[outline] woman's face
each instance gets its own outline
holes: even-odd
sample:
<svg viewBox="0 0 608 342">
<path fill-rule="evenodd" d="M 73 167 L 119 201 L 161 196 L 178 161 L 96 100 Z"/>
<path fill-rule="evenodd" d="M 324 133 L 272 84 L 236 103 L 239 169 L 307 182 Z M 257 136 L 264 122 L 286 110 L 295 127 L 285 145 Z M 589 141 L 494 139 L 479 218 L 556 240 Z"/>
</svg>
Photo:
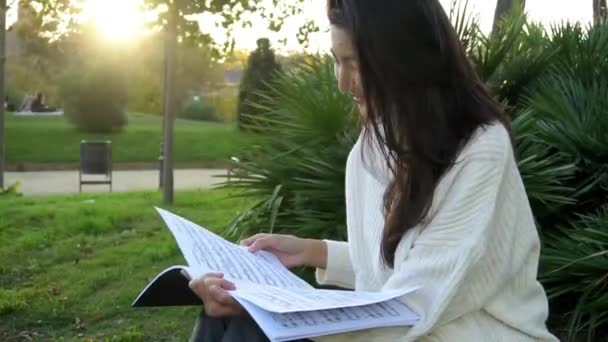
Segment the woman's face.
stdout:
<svg viewBox="0 0 608 342">
<path fill-rule="evenodd" d="M 351 95 L 361 114 L 366 115 L 366 102 L 362 88 L 359 67 L 359 63 L 354 46 L 349 34 L 339 27 L 332 25 L 330 29 L 331 33 L 331 49 L 334 59 L 334 70 L 340 92 Z"/>
</svg>

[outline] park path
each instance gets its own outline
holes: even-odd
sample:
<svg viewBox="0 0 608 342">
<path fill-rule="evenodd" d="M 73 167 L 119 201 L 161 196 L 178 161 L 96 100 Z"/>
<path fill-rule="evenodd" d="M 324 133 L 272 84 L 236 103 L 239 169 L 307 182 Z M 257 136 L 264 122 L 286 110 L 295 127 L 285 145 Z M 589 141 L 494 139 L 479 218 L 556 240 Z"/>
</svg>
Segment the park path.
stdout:
<svg viewBox="0 0 608 342">
<path fill-rule="evenodd" d="M 70 171 L 48 171 L 26 172 L 5 172 L 5 182 L 7 186 L 20 181 L 19 191 L 25 195 L 45 195 L 78 193 L 78 170 Z M 113 172 L 113 192 L 122 192 L 158 189 L 159 179 L 158 170 L 119 170 Z M 180 169 L 174 171 L 174 189 L 179 190 L 193 190 L 210 188 L 226 179 L 214 177 L 220 175 L 226 175 L 226 170 L 216 169 Z M 106 185 L 83 185 L 83 192 L 108 192 L 110 188 Z"/>
</svg>

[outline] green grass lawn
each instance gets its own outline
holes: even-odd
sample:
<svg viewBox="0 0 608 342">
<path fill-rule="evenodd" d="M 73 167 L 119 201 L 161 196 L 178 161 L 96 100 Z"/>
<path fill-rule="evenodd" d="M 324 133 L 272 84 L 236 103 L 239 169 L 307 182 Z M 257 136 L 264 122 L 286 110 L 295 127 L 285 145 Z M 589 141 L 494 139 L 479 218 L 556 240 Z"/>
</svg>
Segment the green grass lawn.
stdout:
<svg viewBox="0 0 608 342">
<path fill-rule="evenodd" d="M 159 155 L 162 125 L 160 116 L 140 114 L 130 114 L 129 124 L 123 132 L 107 135 L 82 133 L 73 128 L 64 117 L 21 117 L 8 114 L 6 118 L 6 151 L 8 163 L 54 163 L 77 162 L 79 158 L 79 142 L 85 139 L 94 140 L 98 139 L 111 140 L 113 144 L 113 161 L 118 162 L 133 162 L 156 161 Z M 235 124 L 224 124 L 184 120 L 178 119 L 175 123 L 175 160 L 179 162 L 206 161 L 216 161 L 225 160 L 237 153 L 243 145 L 249 142 L 251 138 L 238 130 Z"/>
<path fill-rule="evenodd" d="M 152 206 L 160 206 L 158 193 L 125 193 L 115 194 L 50 197 L 0 198 L 0 341 L 26 340 L 27 335 L 35 340 L 88 341 L 186 341 L 191 331 L 195 317 L 200 309 L 195 307 L 175 308 L 134 309 L 129 306 L 136 296 L 158 272 L 171 265 L 185 263 L 170 233 Z M 226 223 L 248 204 L 244 199 L 228 199 L 229 192 L 223 191 L 181 192 L 176 194 L 176 204 L 168 209 L 210 229 L 217 229 Z M 20 333 L 23 339 L 16 338 Z"/>
</svg>

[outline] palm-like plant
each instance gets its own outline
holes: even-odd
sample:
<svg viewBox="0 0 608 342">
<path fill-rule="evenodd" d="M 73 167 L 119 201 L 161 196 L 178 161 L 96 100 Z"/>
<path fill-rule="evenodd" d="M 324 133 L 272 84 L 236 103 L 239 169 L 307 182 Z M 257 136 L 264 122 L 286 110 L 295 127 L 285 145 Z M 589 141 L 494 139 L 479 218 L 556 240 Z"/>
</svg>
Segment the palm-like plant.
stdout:
<svg viewBox="0 0 608 342">
<path fill-rule="evenodd" d="M 554 57 L 556 52 L 549 48 L 550 41 L 543 27 L 538 24 L 529 23 L 523 11 L 514 11 L 506 18 L 500 22 L 492 35 L 486 36 L 479 30 L 477 20 L 469 15 L 467 0 L 463 1 L 453 0 L 450 15 L 460 39 L 467 42 L 475 42 L 466 48 L 481 77 L 496 95 L 498 99 L 504 103 L 514 117 L 513 128 L 520 169 L 535 213 L 538 218 L 548 217 L 564 205 L 573 203 L 573 189 L 566 184 L 576 172 L 576 165 L 563 154 L 554 150 L 538 135 L 536 118 L 523 100 L 532 91 Z"/>
<path fill-rule="evenodd" d="M 608 96 L 608 77 L 598 78 L 587 82 L 574 75 L 562 71 L 543 79 L 529 102 L 529 108 L 534 112 L 537 123 L 538 134 L 542 140 L 569 156 L 573 162 L 578 164 L 586 176 L 587 180 L 577 187 L 583 191 L 587 191 L 597 183 L 608 177 Z"/>
<path fill-rule="evenodd" d="M 590 341 L 596 341 L 598 336 L 605 336 L 608 326 L 605 312 L 608 312 L 608 302 L 605 297 L 606 286 L 598 285 L 606 280 L 607 265 L 606 250 L 608 227 L 605 214 L 594 214 L 607 198 L 605 185 L 607 180 L 608 156 L 606 152 L 608 144 L 608 71 L 606 59 L 608 50 L 606 26 L 592 27 L 584 31 L 580 26 L 566 23 L 553 27 L 551 37 L 529 29 L 519 37 L 520 43 L 513 45 L 513 51 L 527 50 L 538 56 L 537 63 L 522 62 L 520 53 L 507 54 L 496 74 L 507 83 L 509 79 L 517 79 L 526 86 L 515 92 L 505 91 L 504 85 L 500 92 L 511 106 L 518 108 L 513 123 L 520 160 L 519 165 L 539 226 L 543 228 L 544 244 L 541 262 L 543 282 L 551 296 L 554 319 L 564 314 L 569 323 L 567 329 L 568 341 L 584 336 Z M 528 81 L 521 81 L 526 70 L 530 70 Z M 525 42 L 533 33 L 535 45 Z M 543 51 L 538 51 L 533 45 L 540 46 Z M 577 273 L 584 267 L 584 274 Z M 569 229 L 555 229 L 565 226 Z"/>
<path fill-rule="evenodd" d="M 501 68 L 505 65 L 504 61 L 511 56 L 515 48 L 520 41 L 520 36 L 523 31 L 526 20 L 526 16 L 518 12 L 512 15 L 510 20 L 503 20 L 495 34 L 487 36 L 480 33 L 478 39 L 479 43 L 472 50 L 470 56 L 477 69 L 479 76 L 490 85 L 493 89 L 498 90 L 503 83 L 500 79 L 500 74 Z"/>
<path fill-rule="evenodd" d="M 594 214 L 582 216 L 568 227 L 562 228 L 550 239 L 545 244 L 541 260 L 541 278 L 547 289 L 549 297 L 557 304 L 562 304 L 569 322 L 566 331 L 569 340 L 574 340 L 577 336 L 586 335 L 588 341 L 600 340 L 606 332 L 605 328 L 608 322 L 608 207 Z"/>
<path fill-rule="evenodd" d="M 561 72 L 567 72 L 586 82 L 594 80 L 595 78 L 605 76 L 608 71 L 608 56 L 605 55 L 608 48 L 608 25 L 600 25 L 583 28 L 580 24 L 562 23 L 552 27 L 551 39 L 549 48 L 556 51 L 556 59 L 554 64 L 560 68 Z"/>
<path fill-rule="evenodd" d="M 520 11 L 514 11 L 498 25 L 497 29 L 491 36 L 480 35 L 477 46 L 471 50 L 471 58 L 477 69 L 480 76 L 495 94 L 498 100 L 504 103 L 512 114 L 523 107 L 521 101 L 534 87 L 536 82 L 545 72 L 555 55 L 555 49 L 549 48 L 550 40 L 543 27 L 538 24 L 528 22 L 526 14 Z"/>
<path fill-rule="evenodd" d="M 532 111 L 526 109 L 517 114 L 512 124 L 516 146 L 518 164 L 533 211 L 540 224 L 544 225 L 546 218 L 550 218 L 565 205 L 570 205 L 576 202 L 572 197 L 574 189 L 568 185 L 577 170 L 575 163 L 570 160 L 566 154 L 556 151 L 539 136 L 537 126 L 537 121 Z"/>
<path fill-rule="evenodd" d="M 338 92 L 331 63 L 327 60 L 320 59 L 311 64 L 298 67 L 293 71 L 279 76 L 269 86 L 270 91 L 263 95 L 264 100 L 256 104 L 267 115 L 250 118 L 257 132 L 264 132 L 259 144 L 243 154 L 241 160 L 234 165 L 239 171 L 236 178 L 225 185 L 240 189 L 244 195 L 257 197 L 260 201 L 247 212 L 241 215 L 233 222 L 230 233 L 237 236 L 265 231 L 296 233 L 302 236 L 345 238 L 344 187 L 344 168 L 348 153 L 358 134 L 352 101 Z"/>
<path fill-rule="evenodd" d="M 452 0 L 450 8 L 449 17 L 453 24 L 455 30 L 466 51 L 469 53 L 479 44 L 480 31 L 478 18 L 471 14 L 469 0 L 459 1 L 461 0 Z"/>
</svg>

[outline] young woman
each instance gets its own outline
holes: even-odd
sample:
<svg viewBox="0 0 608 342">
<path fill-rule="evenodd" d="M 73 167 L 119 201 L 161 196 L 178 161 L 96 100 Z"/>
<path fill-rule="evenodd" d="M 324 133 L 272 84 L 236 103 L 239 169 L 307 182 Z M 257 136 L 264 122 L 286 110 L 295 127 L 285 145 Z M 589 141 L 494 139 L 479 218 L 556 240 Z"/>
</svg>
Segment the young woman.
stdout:
<svg viewBox="0 0 608 342">
<path fill-rule="evenodd" d="M 419 284 L 420 290 L 400 298 L 422 317 L 415 326 L 407 328 L 383 328 L 326 337 L 319 340 L 376 341 L 557 341 L 544 325 L 548 315 L 547 297 L 537 278 L 540 245 L 532 214 L 514 156 L 507 119 L 476 74 L 438 0 L 328 0 L 328 8 L 336 75 L 340 91 L 351 95 L 361 112 L 363 125 L 361 136 L 350 153 L 346 167 L 346 198 L 348 237 L 346 242 L 310 240 L 292 236 L 259 234 L 243 241 L 253 251 L 264 249 L 275 253 L 287 267 L 302 266 L 317 267 L 317 282 L 368 291 L 385 291 Z M 243 341 L 254 341 L 256 325 L 241 316 L 242 310 L 227 292 L 234 286 L 216 273 L 193 281 L 190 286 L 204 300 L 206 313 L 193 337 L 205 341 L 220 341 L 238 340 L 238 330 L 245 334 Z"/>
</svg>

